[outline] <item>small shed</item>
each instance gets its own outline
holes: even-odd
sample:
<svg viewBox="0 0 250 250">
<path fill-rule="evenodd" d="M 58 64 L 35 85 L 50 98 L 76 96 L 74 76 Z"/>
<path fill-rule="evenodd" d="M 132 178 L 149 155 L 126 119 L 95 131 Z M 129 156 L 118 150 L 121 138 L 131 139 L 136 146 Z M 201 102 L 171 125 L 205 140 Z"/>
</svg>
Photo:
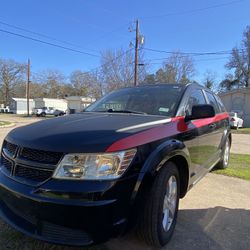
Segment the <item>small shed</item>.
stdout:
<svg viewBox="0 0 250 250">
<path fill-rule="evenodd" d="M 68 110 L 67 109 L 67 101 L 65 99 L 61 99 L 45 98 L 35 98 L 34 100 L 35 104 L 35 108 L 50 107 L 64 111 Z"/>
<path fill-rule="evenodd" d="M 89 105 L 96 100 L 93 98 L 77 96 L 68 96 L 70 97 L 66 97 L 66 98 L 68 105 L 68 110 L 70 114 L 80 112 Z"/>
<path fill-rule="evenodd" d="M 243 118 L 244 122 L 243 126 L 246 127 L 250 127 L 250 88 L 244 88 L 242 89 L 237 89 L 222 93 L 219 94 L 219 95 L 223 102 L 228 112 L 232 111 L 237 112 L 239 113 L 242 118 Z"/>
<path fill-rule="evenodd" d="M 11 112 L 15 114 L 27 114 L 27 99 L 25 98 L 12 98 L 10 104 L 10 112 Z M 29 113 L 31 113 L 33 108 L 34 108 L 35 104 L 33 99 L 29 99 Z"/>
</svg>

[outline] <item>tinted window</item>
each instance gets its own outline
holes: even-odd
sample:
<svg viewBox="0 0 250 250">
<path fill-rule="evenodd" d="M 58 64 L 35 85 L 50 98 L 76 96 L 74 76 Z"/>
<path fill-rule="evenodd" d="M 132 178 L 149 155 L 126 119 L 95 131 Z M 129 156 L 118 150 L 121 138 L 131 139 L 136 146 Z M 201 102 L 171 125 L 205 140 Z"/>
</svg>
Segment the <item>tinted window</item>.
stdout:
<svg viewBox="0 0 250 250">
<path fill-rule="evenodd" d="M 214 95 L 206 91 L 206 94 L 208 99 L 208 103 L 212 105 L 214 107 L 215 111 L 215 113 L 219 113 L 220 112 L 216 101 Z"/>
<path fill-rule="evenodd" d="M 162 86 L 156 85 L 152 86 L 141 87 L 122 89 L 111 93 L 105 96 L 87 108 L 85 111 L 104 112 L 119 112 L 128 111 L 141 112 L 152 115 L 174 116 L 177 106 L 184 90 L 186 86 L 180 85 L 162 84 Z"/>
<path fill-rule="evenodd" d="M 219 105 L 220 112 L 226 112 L 225 106 L 224 105 L 221 99 L 220 100 L 220 96 L 219 98 L 216 94 L 215 97 L 217 101 L 218 107 Z"/>
<path fill-rule="evenodd" d="M 188 102 L 186 108 L 186 112 L 185 110 L 186 115 L 191 115 L 192 109 L 193 106 L 196 105 L 202 104 L 206 104 L 205 98 L 201 90 L 197 90 L 193 91 L 188 99 Z"/>
</svg>

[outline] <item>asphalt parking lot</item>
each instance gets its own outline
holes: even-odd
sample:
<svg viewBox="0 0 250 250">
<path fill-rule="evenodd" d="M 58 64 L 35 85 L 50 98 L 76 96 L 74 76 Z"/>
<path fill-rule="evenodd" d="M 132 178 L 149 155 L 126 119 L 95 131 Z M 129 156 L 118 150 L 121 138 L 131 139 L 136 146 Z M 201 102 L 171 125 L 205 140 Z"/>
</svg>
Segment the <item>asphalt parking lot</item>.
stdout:
<svg viewBox="0 0 250 250">
<path fill-rule="evenodd" d="M 250 182 L 235 178 L 218 175 L 210 173 L 195 186 L 180 203 L 180 208 L 177 226 L 173 237 L 171 241 L 165 249 L 206 250 L 204 249 L 221 250 L 246 250 L 250 249 Z M 61 247 L 52 245 L 31 239 L 16 231 L 8 227 L 7 225 L 0 221 L 0 249 L 33 249 L 40 250 L 44 249 L 53 250 L 60 250 L 73 249 L 75 248 Z M 90 248 L 91 249 L 104 249 L 108 250 L 115 249 L 128 250 L 136 249 L 140 250 L 145 249 L 153 249 L 143 244 L 132 232 L 121 238 L 114 239 L 103 245 Z M 19 118 L 12 116 L 8 120 L 16 121 L 16 126 L 21 126 L 39 120 L 38 118 Z M 0 144 L 4 137 L 12 128 L 0 128 Z M 237 143 L 241 144 L 240 140 L 237 142 L 238 135 L 233 135 L 235 142 L 235 151 L 239 150 Z M 246 138 L 246 145 L 250 140 Z M 243 145 L 242 148 L 247 147 Z"/>
</svg>

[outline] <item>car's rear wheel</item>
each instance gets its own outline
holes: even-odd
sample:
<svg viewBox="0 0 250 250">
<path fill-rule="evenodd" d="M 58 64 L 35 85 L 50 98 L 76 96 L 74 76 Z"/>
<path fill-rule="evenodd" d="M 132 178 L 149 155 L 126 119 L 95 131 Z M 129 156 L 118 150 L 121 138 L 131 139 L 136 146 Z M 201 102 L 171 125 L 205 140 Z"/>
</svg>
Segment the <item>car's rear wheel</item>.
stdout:
<svg viewBox="0 0 250 250">
<path fill-rule="evenodd" d="M 227 168 L 229 164 L 230 154 L 230 142 L 229 138 L 227 138 L 223 149 L 221 159 L 219 163 L 217 164 L 217 168 L 223 169 Z"/>
<path fill-rule="evenodd" d="M 147 199 L 145 202 L 144 210 L 140 218 L 139 225 L 139 234 L 144 240 L 148 244 L 155 247 L 161 247 L 165 245 L 171 238 L 175 228 L 178 210 L 179 200 L 179 192 L 180 194 L 179 185 L 180 187 L 179 179 L 179 175 L 178 170 L 176 166 L 173 162 L 168 162 L 159 172 L 156 177 L 154 181 L 152 186 L 147 195 Z"/>
</svg>

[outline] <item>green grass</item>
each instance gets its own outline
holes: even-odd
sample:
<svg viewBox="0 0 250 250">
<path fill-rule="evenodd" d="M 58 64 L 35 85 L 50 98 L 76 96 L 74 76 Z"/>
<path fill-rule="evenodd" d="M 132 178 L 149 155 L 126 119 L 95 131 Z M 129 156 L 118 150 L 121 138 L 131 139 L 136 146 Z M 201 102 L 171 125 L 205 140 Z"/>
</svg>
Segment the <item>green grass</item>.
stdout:
<svg viewBox="0 0 250 250">
<path fill-rule="evenodd" d="M 234 129 L 230 130 L 233 132 L 231 133 L 238 134 L 250 134 L 250 128 L 239 128 L 238 130 Z"/>
<path fill-rule="evenodd" d="M 11 123 L 12 122 L 4 121 L 0 121 L 0 127 L 3 126 L 10 125 Z"/>
<path fill-rule="evenodd" d="M 229 166 L 227 169 L 223 169 L 217 170 L 216 168 L 213 172 L 213 173 L 225 175 L 229 176 L 236 177 L 247 180 L 250 180 L 250 155 L 242 154 L 231 154 Z"/>
</svg>

